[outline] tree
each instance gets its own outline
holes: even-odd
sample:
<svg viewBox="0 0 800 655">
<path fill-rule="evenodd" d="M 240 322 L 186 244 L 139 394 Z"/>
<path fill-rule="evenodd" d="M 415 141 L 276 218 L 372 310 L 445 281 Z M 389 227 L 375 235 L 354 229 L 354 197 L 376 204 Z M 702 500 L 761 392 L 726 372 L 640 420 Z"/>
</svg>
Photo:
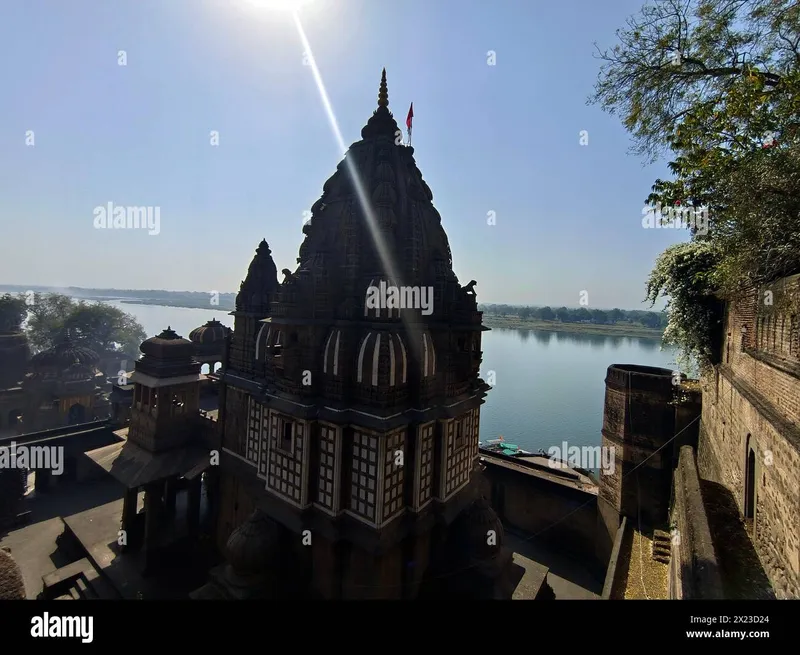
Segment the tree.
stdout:
<svg viewBox="0 0 800 655">
<path fill-rule="evenodd" d="M 617 35 L 620 43 L 599 55 L 603 63 L 591 102 L 600 104 L 607 112 L 620 115 L 634 139 L 634 151 L 652 160 L 668 150 L 673 154 L 669 167 L 674 179 L 656 180 L 645 202 L 658 208 L 658 218 L 678 209 L 688 220 L 691 244 L 671 247 L 660 257 L 648 281 L 647 298 L 654 303 L 660 297 L 670 298 L 665 340 L 711 363 L 708 343 L 699 340 L 712 337 L 719 320 L 714 294 L 732 297 L 751 287 L 800 270 L 800 5 L 796 0 L 657 0 L 646 5 Z"/>
<path fill-rule="evenodd" d="M 21 326 L 27 314 L 27 307 L 25 301 L 22 297 L 5 294 L 0 297 L 0 333 L 5 332 L 17 332 L 21 331 Z"/>
<path fill-rule="evenodd" d="M 44 350 L 53 346 L 64 335 L 63 322 L 72 311 L 75 303 L 70 297 L 60 294 L 34 294 L 33 302 L 28 308 L 30 313 L 27 328 L 27 334 L 30 345 L 35 351 Z"/>
<path fill-rule="evenodd" d="M 554 311 L 556 316 L 561 323 L 571 322 L 571 315 L 570 310 L 563 306 Z"/>
<path fill-rule="evenodd" d="M 590 312 L 592 322 L 596 324 L 604 324 L 608 323 L 608 316 L 606 312 L 602 310 L 598 309 L 592 309 Z"/>
<path fill-rule="evenodd" d="M 614 308 L 608 312 L 608 319 L 610 324 L 615 324 L 621 321 L 624 317 L 624 313 L 618 308 Z"/>
<path fill-rule="evenodd" d="M 137 359 L 139 346 L 146 336 L 144 329 L 133 316 L 115 307 L 102 303 L 75 302 L 67 296 L 59 294 L 36 295 L 30 308 L 31 314 L 28 326 L 29 341 L 35 349 L 40 350 L 51 347 L 65 336 L 100 353 L 107 351 L 123 352 L 133 359 Z"/>
<path fill-rule="evenodd" d="M 556 315 L 553 311 L 549 306 L 545 306 L 539 310 L 539 319 L 547 321 L 552 321 L 556 319 Z"/>
</svg>

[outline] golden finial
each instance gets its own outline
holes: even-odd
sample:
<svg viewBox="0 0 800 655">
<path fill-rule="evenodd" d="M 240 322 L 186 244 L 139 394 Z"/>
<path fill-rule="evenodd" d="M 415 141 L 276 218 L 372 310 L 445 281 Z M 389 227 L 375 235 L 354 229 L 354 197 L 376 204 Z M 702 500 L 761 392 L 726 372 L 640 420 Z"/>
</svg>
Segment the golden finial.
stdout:
<svg viewBox="0 0 800 655">
<path fill-rule="evenodd" d="M 378 107 L 388 107 L 388 91 L 386 77 L 386 71 L 384 67 L 382 74 L 379 92 L 378 101 Z"/>
</svg>

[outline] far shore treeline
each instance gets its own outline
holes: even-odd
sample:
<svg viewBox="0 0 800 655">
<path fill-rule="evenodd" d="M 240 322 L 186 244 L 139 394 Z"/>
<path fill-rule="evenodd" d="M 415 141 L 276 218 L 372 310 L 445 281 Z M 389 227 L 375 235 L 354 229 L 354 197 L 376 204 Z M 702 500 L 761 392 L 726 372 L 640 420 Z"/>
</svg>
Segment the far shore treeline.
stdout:
<svg viewBox="0 0 800 655">
<path fill-rule="evenodd" d="M 637 326 L 655 330 L 663 330 L 667 323 L 668 317 L 666 313 L 642 310 L 604 309 L 589 309 L 585 307 L 569 308 L 563 306 L 558 308 L 525 306 L 523 307 L 504 304 L 481 304 L 478 309 L 483 311 L 485 316 L 510 317 L 517 317 L 524 321 L 541 321 L 578 324 Z"/>
<path fill-rule="evenodd" d="M 528 327 L 521 325 L 517 326 L 516 322 L 547 324 L 554 326 L 558 324 L 575 329 L 592 326 L 617 326 L 616 334 L 619 329 L 657 331 L 662 332 L 667 323 L 667 313 L 639 310 L 558 307 L 518 306 L 506 304 L 478 304 L 479 309 L 491 325 L 511 327 Z M 27 292 L 64 294 L 73 298 L 99 300 L 118 300 L 124 303 L 157 305 L 188 308 L 231 310 L 235 308 L 236 293 L 217 292 L 149 290 L 94 289 L 74 287 L 51 287 L 2 285 L 0 290 L 23 294 Z"/>
</svg>

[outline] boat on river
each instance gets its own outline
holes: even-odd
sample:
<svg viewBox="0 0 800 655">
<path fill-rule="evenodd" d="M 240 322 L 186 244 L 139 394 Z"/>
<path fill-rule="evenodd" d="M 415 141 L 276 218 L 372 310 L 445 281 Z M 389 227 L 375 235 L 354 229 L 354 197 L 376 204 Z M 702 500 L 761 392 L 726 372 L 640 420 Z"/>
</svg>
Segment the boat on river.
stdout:
<svg viewBox="0 0 800 655">
<path fill-rule="evenodd" d="M 530 456 L 536 454 L 522 449 L 518 445 L 507 442 L 501 436 L 495 439 L 484 442 L 479 442 L 479 448 L 491 452 L 513 457 L 526 456 Z"/>
</svg>

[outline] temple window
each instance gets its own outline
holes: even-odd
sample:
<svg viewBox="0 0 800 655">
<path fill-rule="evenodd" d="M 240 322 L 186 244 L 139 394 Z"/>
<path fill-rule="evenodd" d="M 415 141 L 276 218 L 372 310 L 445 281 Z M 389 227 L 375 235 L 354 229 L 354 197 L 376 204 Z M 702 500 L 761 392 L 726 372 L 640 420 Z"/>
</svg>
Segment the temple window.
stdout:
<svg viewBox="0 0 800 655">
<path fill-rule="evenodd" d="M 321 426 L 320 431 L 320 452 L 319 473 L 317 495 L 317 501 L 331 511 L 335 508 L 335 475 L 336 441 L 337 435 L 335 429 L 325 426 Z"/>
<path fill-rule="evenodd" d="M 453 433 L 450 454 L 446 472 L 445 494 L 446 498 L 469 481 L 469 466 L 471 449 L 464 447 L 468 445 L 467 437 L 470 425 L 466 424 L 467 416 L 453 421 Z"/>
<path fill-rule="evenodd" d="M 377 437 L 356 433 L 353 438 L 352 481 L 351 495 L 349 504 L 352 511 L 364 517 L 374 521 L 376 516 L 376 493 L 378 472 L 377 471 L 378 462 L 377 457 L 379 448 Z"/>
<path fill-rule="evenodd" d="M 293 452 L 294 430 L 294 422 L 287 419 L 281 419 L 280 424 L 280 428 L 278 448 L 283 451 L 289 453 Z"/>
<path fill-rule="evenodd" d="M 185 394 L 181 393 L 175 395 L 172 400 L 172 415 L 178 415 L 184 413 L 185 409 Z"/>
<path fill-rule="evenodd" d="M 463 419 L 458 419 L 455 423 L 455 449 L 458 450 L 465 446 Z"/>
<path fill-rule="evenodd" d="M 430 498 L 432 493 L 433 471 L 433 446 L 435 429 L 434 424 L 430 424 L 421 429 L 420 459 L 419 466 L 419 499 L 418 506 L 420 507 L 426 503 Z"/>
<path fill-rule="evenodd" d="M 405 505 L 403 494 L 404 484 L 404 467 L 398 464 L 398 453 L 404 453 L 404 441 L 401 433 L 395 433 L 386 440 L 386 448 L 384 466 L 384 478 L 383 513 L 382 517 L 384 521 L 396 515 Z"/>
<path fill-rule="evenodd" d="M 250 398 L 250 402 L 248 428 L 245 452 L 245 456 L 248 461 L 257 464 L 260 458 L 261 443 L 262 429 L 262 418 L 263 406 Z"/>
</svg>

